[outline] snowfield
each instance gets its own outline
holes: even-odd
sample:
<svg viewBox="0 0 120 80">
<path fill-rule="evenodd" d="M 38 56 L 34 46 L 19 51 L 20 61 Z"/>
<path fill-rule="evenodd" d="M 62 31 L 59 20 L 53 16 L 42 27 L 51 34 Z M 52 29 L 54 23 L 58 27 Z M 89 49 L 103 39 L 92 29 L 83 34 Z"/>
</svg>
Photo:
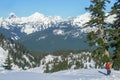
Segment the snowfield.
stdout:
<svg viewBox="0 0 120 80">
<path fill-rule="evenodd" d="M 2 65 L 3 63 L 4 65 L 4 60 L 5 60 L 8 53 L 8 51 L 5 51 L 1 46 L 0 48 L 0 80 L 120 80 L 120 71 L 118 71 L 112 70 L 112 74 L 109 76 L 106 75 L 106 70 L 104 69 L 76 69 L 78 70 L 71 69 L 57 72 L 53 73 L 42 73 L 44 72 L 43 67 L 44 66 L 41 66 L 39 67 L 26 70 L 20 70 L 19 68 L 15 68 L 15 65 L 13 69 L 15 69 L 10 71 L 5 70 L 1 67 Z M 45 61 L 47 62 L 48 61 L 52 61 L 54 59 L 53 56 L 49 55 L 45 57 Z M 24 57 L 27 59 L 25 55 Z M 54 57 L 56 57 L 55 55 Z M 61 61 L 61 58 L 60 59 Z"/>
<path fill-rule="evenodd" d="M 106 76 L 106 70 L 104 69 L 86 69 L 70 70 L 61 71 L 54 73 L 42 73 L 40 69 L 41 68 L 37 68 L 28 70 L 24 71 L 4 71 L 0 70 L 0 80 L 120 80 L 120 71 L 118 71 L 112 70 L 112 74 L 110 76 Z"/>
</svg>

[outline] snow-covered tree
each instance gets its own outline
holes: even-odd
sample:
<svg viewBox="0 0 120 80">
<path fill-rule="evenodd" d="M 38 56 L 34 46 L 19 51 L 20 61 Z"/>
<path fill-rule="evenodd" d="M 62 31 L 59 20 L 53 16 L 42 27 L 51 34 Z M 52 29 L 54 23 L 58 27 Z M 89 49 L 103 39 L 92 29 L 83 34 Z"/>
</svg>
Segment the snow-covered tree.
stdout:
<svg viewBox="0 0 120 80">
<path fill-rule="evenodd" d="M 11 60 L 10 55 L 9 53 L 6 59 L 5 64 L 3 66 L 5 69 L 10 70 L 12 69 L 12 58 Z"/>
</svg>

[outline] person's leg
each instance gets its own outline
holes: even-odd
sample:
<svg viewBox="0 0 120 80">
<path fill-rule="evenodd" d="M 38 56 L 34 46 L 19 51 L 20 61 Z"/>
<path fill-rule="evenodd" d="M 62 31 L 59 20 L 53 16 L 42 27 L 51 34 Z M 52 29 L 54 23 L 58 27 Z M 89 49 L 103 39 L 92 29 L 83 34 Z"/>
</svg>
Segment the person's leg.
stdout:
<svg viewBox="0 0 120 80">
<path fill-rule="evenodd" d="M 111 70 L 109 70 L 109 76 L 111 74 Z"/>
<path fill-rule="evenodd" d="M 111 70 L 107 70 L 107 75 L 110 75 L 111 74 Z"/>
<path fill-rule="evenodd" d="M 109 70 L 107 70 L 107 75 L 109 75 Z"/>
</svg>

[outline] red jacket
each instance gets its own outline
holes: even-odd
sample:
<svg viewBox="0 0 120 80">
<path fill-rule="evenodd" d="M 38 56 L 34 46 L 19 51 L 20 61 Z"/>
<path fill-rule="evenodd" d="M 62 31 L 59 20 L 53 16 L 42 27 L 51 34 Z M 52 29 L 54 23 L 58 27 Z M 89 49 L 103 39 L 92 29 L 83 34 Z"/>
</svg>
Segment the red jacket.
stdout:
<svg viewBox="0 0 120 80">
<path fill-rule="evenodd" d="M 106 65 L 106 69 L 109 69 L 107 70 L 111 69 L 111 64 L 110 63 L 106 63 L 105 67 Z"/>
</svg>

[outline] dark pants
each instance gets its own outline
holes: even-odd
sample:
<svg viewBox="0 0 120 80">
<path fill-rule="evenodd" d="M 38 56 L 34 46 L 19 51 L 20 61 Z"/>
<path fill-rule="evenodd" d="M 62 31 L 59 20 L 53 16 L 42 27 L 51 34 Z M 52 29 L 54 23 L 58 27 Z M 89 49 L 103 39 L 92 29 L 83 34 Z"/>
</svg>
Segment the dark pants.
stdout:
<svg viewBox="0 0 120 80">
<path fill-rule="evenodd" d="M 111 74 L 111 70 L 107 70 L 107 75 L 110 75 Z"/>
</svg>

